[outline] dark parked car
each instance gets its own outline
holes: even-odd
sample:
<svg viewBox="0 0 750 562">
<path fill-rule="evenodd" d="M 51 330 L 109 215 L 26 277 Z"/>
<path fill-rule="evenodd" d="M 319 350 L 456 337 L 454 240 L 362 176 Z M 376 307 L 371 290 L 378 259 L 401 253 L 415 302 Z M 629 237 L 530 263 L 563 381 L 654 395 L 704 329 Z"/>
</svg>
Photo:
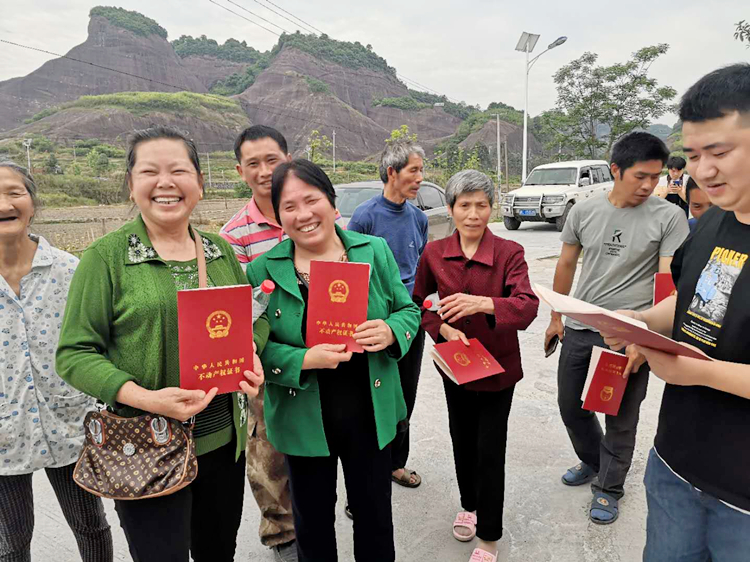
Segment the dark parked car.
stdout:
<svg viewBox="0 0 750 562">
<path fill-rule="evenodd" d="M 417 199 L 408 202 L 415 205 L 427 214 L 429 222 L 429 230 L 428 237 L 429 241 L 444 238 L 453 233 L 455 226 L 449 214 L 443 189 L 435 184 L 426 181 L 421 184 Z M 336 185 L 337 207 L 342 216 L 347 223 L 358 206 L 376 196 L 381 194 L 383 190 L 382 182 L 375 180 Z"/>
</svg>

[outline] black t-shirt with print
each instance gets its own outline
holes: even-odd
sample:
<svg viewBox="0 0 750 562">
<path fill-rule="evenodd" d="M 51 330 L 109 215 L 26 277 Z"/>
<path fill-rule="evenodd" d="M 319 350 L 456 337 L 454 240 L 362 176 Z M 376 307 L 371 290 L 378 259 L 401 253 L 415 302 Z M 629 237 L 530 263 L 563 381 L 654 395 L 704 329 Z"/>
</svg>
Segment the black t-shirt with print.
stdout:
<svg viewBox="0 0 750 562">
<path fill-rule="evenodd" d="M 672 265 L 672 272 L 678 292 L 673 338 L 697 347 L 714 359 L 750 365 L 750 267 L 746 267 L 750 250 L 750 225 L 741 224 L 733 214 L 714 206 L 700 220 L 695 231 L 675 254 Z M 668 384 L 664 393 L 655 445 L 659 454 L 672 469 L 697 488 L 743 510 L 750 510 L 750 400 L 703 386 L 677 386 Z"/>
</svg>

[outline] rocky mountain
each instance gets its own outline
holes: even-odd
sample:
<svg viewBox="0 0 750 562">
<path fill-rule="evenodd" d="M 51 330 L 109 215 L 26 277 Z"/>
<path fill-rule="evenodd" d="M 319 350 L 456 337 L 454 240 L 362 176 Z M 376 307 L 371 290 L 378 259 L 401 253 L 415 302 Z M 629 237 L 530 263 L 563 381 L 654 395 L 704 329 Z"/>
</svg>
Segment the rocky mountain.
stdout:
<svg viewBox="0 0 750 562">
<path fill-rule="evenodd" d="M 471 149 L 480 144 L 488 147 L 491 151 L 496 151 L 497 147 L 497 125 L 495 120 L 489 120 L 479 131 L 472 133 L 458 145 L 462 148 L 467 149 Z M 508 142 L 508 152 L 522 154 L 523 150 L 523 127 L 504 121 L 500 121 L 501 142 Z M 530 132 L 528 139 L 530 153 L 536 153 L 542 151 L 542 146 Z"/>
<path fill-rule="evenodd" d="M 250 64 L 247 63 L 231 61 L 209 56 L 190 56 L 181 59 L 182 65 L 187 71 L 196 77 L 208 92 L 220 81 L 234 74 L 240 74 L 245 72 Z"/>
<path fill-rule="evenodd" d="M 65 58 L 53 59 L 25 77 L 0 82 L 0 131 L 13 128 L 43 109 L 76 99 L 83 95 L 94 95 L 117 92 L 138 91 L 159 91 L 174 92 L 179 91 L 204 92 L 209 91 L 194 74 L 185 68 L 166 38 L 156 33 L 139 34 L 118 25 L 103 15 L 91 15 L 87 40 L 69 51 Z M 94 64 L 83 64 L 69 59 L 85 61 Z M 99 68 L 93 65 L 110 68 L 116 71 Z"/>
<path fill-rule="evenodd" d="M 206 37 L 183 36 L 169 43 L 166 31 L 158 23 L 138 13 L 119 8 L 99 7 L 92 9 L 86 42 L 71 50 L 65 57 L 50 61 L 27 76 L 0 82 L 0 130 L 3 137 L 42 134 L 61 141 L 91 137 L 116 142 L 123 139 L 128 131 L 160 122 L 188 131 L 204 148 L 226 146 L 241 128 L 255 122 L 276 127 L 286 135 L 296 156 L 304 153 L 311 131 L 316 130 L 332 139 L 335 130 L 338 158 L 354 160 L 365 159 L 379 153 L 392 130 L 407 125 L 429 152 L 451 139 L 462 147 L 473 148 L 477 144 L 495 145 L 495 123 L 472 126 L 470 134 L 454 138 L 460 127 L 476 109 L 431 94 L 409 90 L 386 61 L 373 52 L 371 46 L 338 41 L 323 35 L 283 34 L 272 51 L 260 52 L 243 42 L 230 38 L 222 45 Z M 184 93 L 203 94 L 214 91 L 232 104 L 232 109 L 218 109 L 213 96 L 191 99 L 189 105 L 196 111 L 185 111 Z M 501 121 L 503 138 L 508 137 L 510 151 L 522 150 L 518 126 Z M 110 95 L 138 91 L 144 95 L 119 98 Z M 148 92 L 165 92 L 161 97 L 149 97 Z M 532 138 L 531 146 L 534 151 L 539 145 Z"/>
</svg>

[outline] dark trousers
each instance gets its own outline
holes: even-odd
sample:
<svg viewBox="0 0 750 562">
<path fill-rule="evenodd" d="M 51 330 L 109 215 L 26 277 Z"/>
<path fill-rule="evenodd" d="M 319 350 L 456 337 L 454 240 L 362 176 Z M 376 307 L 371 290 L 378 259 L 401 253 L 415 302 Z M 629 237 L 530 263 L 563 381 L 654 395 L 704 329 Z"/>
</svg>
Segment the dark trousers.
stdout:
<svg viewBox="0 0 750 562">
<path fill-rule="evenodd" d="M 375 429 L 374 415 L 369 397 L 365 396 L 370 405 L 368 409 L 364 400 L 358 400 L 359 404 L 341 404 L 339 408 L 323 406 L 325 435 L 331 455 L 327 457 L 315 457 L 287 456 L 299 560 L 303 562 L 334 562 L 338 561 L 335 528 L 336 487 L 338 458 L 342 463 L 349 506 L 354 516 L 354 555 L 357 562 L 394 562 L 395 558 L 391 503 L 391 459 L 389 446 L 379 451 Z"/>
<path fill-rule="evenodd" d="M 646 396 L 649 376 L 649 367 L 645 363 L 640 369 L 629 376 L 628 383 L 618 415 L 605 417 L 606 434 L 602 429 L 596 414 L 582 408 L 581 396 L 587 376 L 593 347 L 597 346 L 607 348 L 600 334 L 592 331 L 566 329 L 559 361 L 558 376 L 558 402 L 562 418 L 576 453 L 580 460 L 594 469 L 599 474 L 592 484 L 593 493 L 604 492 L 617 499 L 624 495 L 624 483 L 632 461 L 641 404 Z"/>
<path fill-rule="evenodd" d="M 407 408 L 407 419 L 400 422 L 397 429 L 397 434 L 391 445 L 392 469 L 394 471 L 405 467 L 408 459 L 410 446 L 409 435 L 409 424 L 415 404 L 425 342 L 425 330 L 419 328 L 406 355 L 399 361 L 398 366 L 402 389 Z"/>
<path fill-rule="evenodd" d="M 230 562 L 234 560 L 237 533 L 240 525 L 243 504 L 245 460 L 243 452 L 239 460 L 235 461 L 236 441 L 198 457 L 198 476 L 192 484 L 173 494 L 157 498 L 129 501 L 115 501 L 115 507 L 129 545 L 130 552 L 134 562 L 188 562 L 190 553 L 195 562 Z"/>
<path fill-rule="evenodd" d="M 64 467 L 45 469 L 64 516 L 76 539 L 81 559 L 85 562 L 108 562 L 113 560 L 113 546 L 110 528 L 107 522 L 102 502 L 99 498 L 78 487 L 74 482 L 72 476 L 75 463 Z M 32 482 L 32 473 L 15 476 L 0 476 L 0 562 L 31 562 L 30 548 L 34 527 L 34 512 Z"/>
<path fill-rule="evenodd" d="M 508 421 L 515 386 L 496 392 L 479 392 L 469 390 L 443 378 L 448 410 L 450 431 L 462 508 L 466 511 L 477 511 L 477 536 L 484 541 L 496 541 L 502 538 L 505 482 L 505 464 Z"/>
</svg>

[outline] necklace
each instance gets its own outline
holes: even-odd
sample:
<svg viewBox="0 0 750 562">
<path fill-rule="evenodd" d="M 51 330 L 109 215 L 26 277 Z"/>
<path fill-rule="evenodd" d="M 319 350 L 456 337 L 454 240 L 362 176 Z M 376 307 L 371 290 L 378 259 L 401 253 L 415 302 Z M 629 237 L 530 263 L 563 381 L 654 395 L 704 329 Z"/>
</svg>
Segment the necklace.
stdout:
<svg viewBox="0 0 750 562">
<path fill-rule="evenodd" d="M 298 277 L 298 284 L 302 284 L 303 280 L 305 284 L 309 285 L 310 281 L 310 274 L 303 272 L 298 269 L 296 265 L 294 266 Z M 348 255 L 345 249 L 337 262 L 348 262 Z"/>
</svg>

